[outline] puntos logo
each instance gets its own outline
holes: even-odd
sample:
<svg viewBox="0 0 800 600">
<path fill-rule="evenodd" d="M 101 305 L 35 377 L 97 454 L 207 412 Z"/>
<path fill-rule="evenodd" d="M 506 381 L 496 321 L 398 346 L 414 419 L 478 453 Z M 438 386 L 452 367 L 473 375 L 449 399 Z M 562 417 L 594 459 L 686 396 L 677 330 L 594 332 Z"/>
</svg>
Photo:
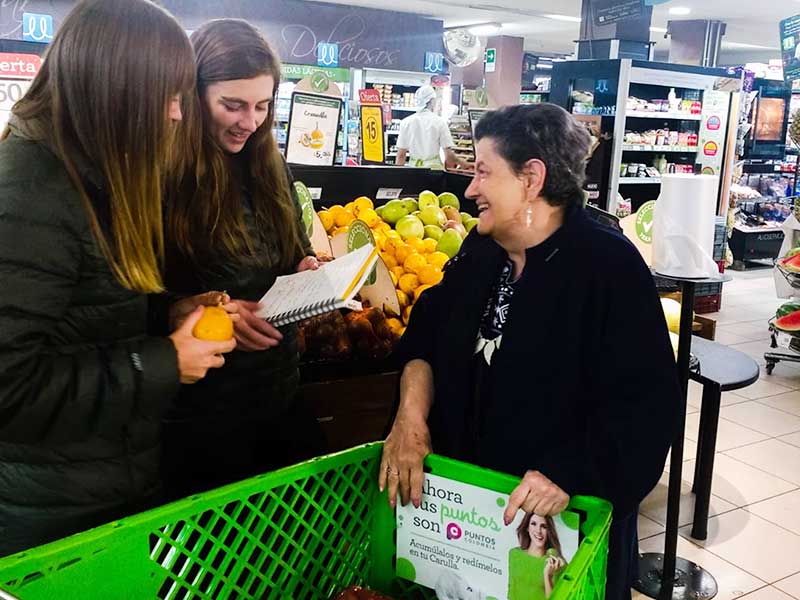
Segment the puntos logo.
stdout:
<svg viewBox="0 0 800 600">
<path fill-rule="evenodd" d="M 449 523 L 446 528 L 446 535 L 448 540 L 457 540 L 461 538 L 463 534 L 462 529 L 455 523 Z"/>
</svg>

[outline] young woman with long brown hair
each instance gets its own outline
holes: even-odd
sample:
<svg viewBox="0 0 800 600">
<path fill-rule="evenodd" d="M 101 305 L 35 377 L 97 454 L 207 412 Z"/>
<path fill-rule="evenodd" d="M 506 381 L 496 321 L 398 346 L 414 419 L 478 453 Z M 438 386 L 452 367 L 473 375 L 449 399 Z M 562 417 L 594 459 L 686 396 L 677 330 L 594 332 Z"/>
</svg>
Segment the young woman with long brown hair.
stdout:
<svg viewBox="0 0 800 600">
<path fill-rule="evenodd" d="M 258 30 L 242 20 L 223 19 L 207 23 L 191 35 L 197 59 L 196 123 L 198 127 L 196 171 L 188 176 L 168 205 L 167 286 L 171 293 L 189 297 L 207 289 L 227 290 L 240 317 L 234 328 L 238 347 L 223 367 L 196 386 L 182 388 L 174 408 L 165 419 L 164 482 L 171 497 L 182 496 L 268 470 L 319 452 L 319 433 L 312 419 L 301 414 L 295 401 L 299 382 L 296 328 L 290 325 L 279 330 L 255 316 L 258 301 L 278 276 L 318 266 L 301 220 L 300 211 L 285 163 L 273 138 L 274 102 L 280 78 L 280 60 Z"/>
<path fill-rule="evenodd" d="M 134 512 L 154 501 L 159 487 L 158 468 L 161 415 L 180 385 L 201 379 L 210 367 L 219 367 L 235 343 L 200 342 L 190 332 L 199 315 L 196 310 L 170 338 L 146 337 L 147 294 L 163 290 L 160 269 L 163 253 L 161 189 L 180 115 L 180 95 L 193 91 L 194 55 L 184 31 L 168 13 L 147 0 L 82 0 L 62 24 L 28 93 L 16 106 L 0 147 L 0 331 L 0 557 Z"/>
</svg>

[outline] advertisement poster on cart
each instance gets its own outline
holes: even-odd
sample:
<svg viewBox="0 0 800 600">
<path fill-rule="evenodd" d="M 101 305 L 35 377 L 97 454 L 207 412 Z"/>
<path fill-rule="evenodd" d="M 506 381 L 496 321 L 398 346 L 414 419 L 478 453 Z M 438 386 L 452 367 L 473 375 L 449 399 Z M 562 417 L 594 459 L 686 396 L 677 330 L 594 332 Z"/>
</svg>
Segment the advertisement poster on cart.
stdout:
<svg viewBox="0 0 800 600">
<path fill-rule="evenodd" d="M 397 576 L 435 590 L 439 600 L 473 599 L 488 600 L 547 600 L 578 549 L 580 515 L 567 511 L 555 517 L 545 517 L 519 512 L 514 521 L 506 526 L 502 518 L 510 496 L 426 473 L 421 504 L 417 509 L 411 504 L 397 509 Z"/>
</svg>

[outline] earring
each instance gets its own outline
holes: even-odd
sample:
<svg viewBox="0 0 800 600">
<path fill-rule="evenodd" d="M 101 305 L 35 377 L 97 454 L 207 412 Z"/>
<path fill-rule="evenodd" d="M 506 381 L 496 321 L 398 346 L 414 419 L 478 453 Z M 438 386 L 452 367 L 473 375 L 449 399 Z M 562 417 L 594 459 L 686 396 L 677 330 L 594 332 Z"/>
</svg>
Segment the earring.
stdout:
<svg viewBox="0 0 800 600">
<path fill-rule="evenodd" d="M 532 212 L 532 207 L 529 205 L 526 212 L 526 219 L 527 227 L 530 228 L 532 224 L 532 220 L 533 220 L 532 216 L 533 210 Z"/>
</svg>

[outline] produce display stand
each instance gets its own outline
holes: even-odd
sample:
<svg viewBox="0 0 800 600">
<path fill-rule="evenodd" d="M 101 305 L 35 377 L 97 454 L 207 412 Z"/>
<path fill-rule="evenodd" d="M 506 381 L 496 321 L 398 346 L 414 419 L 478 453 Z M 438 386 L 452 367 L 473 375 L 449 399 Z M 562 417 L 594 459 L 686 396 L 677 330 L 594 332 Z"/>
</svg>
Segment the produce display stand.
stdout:
<svg viewBox="0 0 800 600">
<path fill-rule="evenodd" d="M 671 448 L 666 531 L 664 553 L 647 553 L 640 556 L 639 572 L 640 577 L 633 586 L 641 593 L 660 600 L 709 600 L 717 594 L 718 586 L 712 575 L 698 565 L 677 556 L 677 549 L 684 449 L 684 437 L 692 339 L 693 315 L 696 288 L 699 284 L 720 282 L 720 279 L 682 279 L 659 275 L 661 279 L 674 281 L 681 289 L 682 297 L 677 364 L 682 397 L 677 432 Z M 728 275 L 722 282 L 732 279 Z"/>
<path fill-rule="evenodd" d="M 341 450 L 354 444 L 376 441 L 385 437 L 395 403 L 399 373 L 391 360 L 368 360 L 354 358 L 343 361 L 301 361 L 301 395 L 308 408 L 318 421 L 331 451 Z M 394 197 L 417 197 L 424 189 L 439 193 L 446 191 L 454 193 L 461 201 L 461 210 L 477 216 L 477 208 L 474 202 L 465 198 L 464 193 L 471 180 L 471 175 L 423 168 L 403 168 L 378 166 L 332 167 L 289 165 L 294 179 L 303 182 L 312 193 L 316 211 L 335 204 L 346 204 L 361 196 L 371 197 L 378 207 Z"/>
<path fill-rule="evenodd" d="M 54 598 L 79 598 L 86 600 L 121 598 L 176 600 L 266 599 L 307 598 L 325 600 L 350 585 L 366 585 L 402 600 L 435 600 L 434 592 L 394 577 L 395 515 L 376 486 L 382 444 L 371 444 L 311 461 L 204 493 L 0 560 L 0 589 L 10 598 L 25 600 L 50 600 Z M 611 507 L 606 501 L 576 496 L 569 507 L 587 514 L 580 527 L 584 540 L 551 595 L 550 600 L 604 600 Z M 507 494 L 519 483 L 517 478 L 431 455 L 426 461 L 427 472 Z"/>
</svg>

